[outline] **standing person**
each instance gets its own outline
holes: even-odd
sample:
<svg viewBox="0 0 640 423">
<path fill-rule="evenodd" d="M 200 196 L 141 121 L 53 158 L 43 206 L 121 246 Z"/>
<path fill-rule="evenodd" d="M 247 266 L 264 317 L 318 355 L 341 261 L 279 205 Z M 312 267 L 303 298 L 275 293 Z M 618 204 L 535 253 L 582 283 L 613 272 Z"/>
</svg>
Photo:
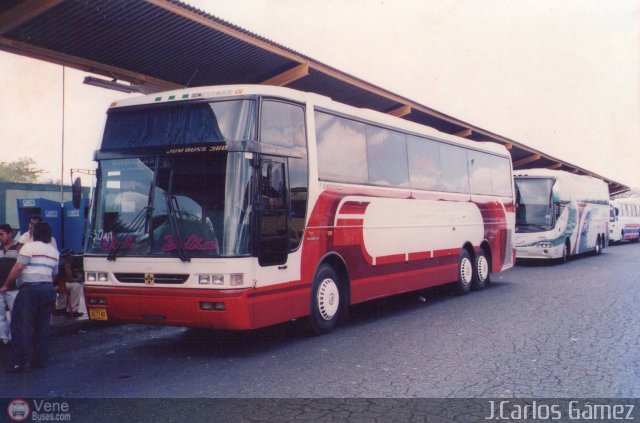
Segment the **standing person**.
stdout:
<svg viewBox="0 0 640 423">
<path fill-rule="evenodd" d="M 15 263 L 18 256 L 18 245 L 13 239 L 13 231 L 10 225 L 6 224 L 0 224 L 0 286 L 4 285 L 6 279 Z M 13 287 L 6 292 L 0 295 L 0 347 L 8 345 L 11 339 L 10 321 L 7 317 L 7 312 L 12 312 L 14 302 L 18 292 L 17 287 Z"/>
<path fill-rule="evenodd" d="M 52 308 L 55 302 L 55 291 L 53 285 L 53 277 L 57 270 L 59 257 L 58 250 L 51 245 L 51 226 L 45 222 L 36 222 L 32 229 L 33 241 L 28 243 L 21 247 L 17 260 L 0 290 L 0 294 L 4 294 L 16 280 L 19 291 L 14 303 L 12 314 L 12 344 L 11 365 L 6 371 L 11 372 L 22 372 L 28 369 L 30 365 L 35 368 L 44 367 L 48 359 L 51 328 L 50 317 Z"/>
<path fill-rule="evenodd" d="M 66 313 L 68 317 L 75 318 L 83 316 L 83 313 L 79 311 L 81 297 L 83 293 L 82 277 L 73 273 L 73 269 L 72 265 L 73 261 L 73 251 L 69 248 L 65 248 L 60 251 L 60 260 L 59 275 L 61 282 L 66 284 L 66 292 L 58 292 L 56 302 L 56 314 Z"/>
<path fill-rule="evenodd" d="M 38 214 L 31 214 L 29 221 L 29 229 L 27 233 L 22 234 L 18 240 L 19 244 L 23 245 L 33 240 L 33 225 L 39 222 L 43 222 L 42 217 Z M 53 236 L 51 236 L 51 242 L 50 242 L 53 247 L 57 249 L 57 242 Z"/>
</svg>

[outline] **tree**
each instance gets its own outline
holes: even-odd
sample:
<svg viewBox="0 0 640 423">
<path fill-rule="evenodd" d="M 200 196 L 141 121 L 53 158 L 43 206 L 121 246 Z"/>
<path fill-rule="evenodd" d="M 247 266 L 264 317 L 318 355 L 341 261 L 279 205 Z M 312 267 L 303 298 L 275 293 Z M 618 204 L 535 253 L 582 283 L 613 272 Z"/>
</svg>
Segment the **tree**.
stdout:
<svg viewBox="0 0 640 423">
<path fill-rule="evenodd" d="M 14 161 L 8 162 L 0 161 L 0 181 L 5 182 L 16 182 L 31 183 L 35 182 L 40 175 L 44 173 L 44 170 L 35 167 L 35 161 L 31 158 L 26 158 L 24 157 Z"/>
</svg>

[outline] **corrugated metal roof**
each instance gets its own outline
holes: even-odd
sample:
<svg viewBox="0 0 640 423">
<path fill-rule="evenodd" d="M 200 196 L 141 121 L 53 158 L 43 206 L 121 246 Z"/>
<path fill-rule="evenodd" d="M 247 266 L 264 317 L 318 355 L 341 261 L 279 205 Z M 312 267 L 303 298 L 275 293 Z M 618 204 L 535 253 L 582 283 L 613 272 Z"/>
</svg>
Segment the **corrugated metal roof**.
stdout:
<svg viewBox="0 0 640 423">
<path fill-rule="evenodd" d="M 0 3 L 0 49 L 127 81 L 153 91 L 178 87 L 243 83 L 253 84 L 268 81 L 300 90 L 322 94 L 342 103 L 388 112 L 406 108 L 403 118 L 432 127 L 446 133 L 457 134 L 473 140 L 498 142 L 510 147 L 515 168 L 550 167 L 600 177 L 608 183 L 612 193 L 627 191 L 628 187 L 507 138 L 444 114 L 331 67 L 244 29 L 176 0 L 6 0 Z M 295 72 L 294 77 L 274 80 L 291 69 Z M 294 71 L 300 65 L 307 66 L 299 72 Z"/>
</svg>

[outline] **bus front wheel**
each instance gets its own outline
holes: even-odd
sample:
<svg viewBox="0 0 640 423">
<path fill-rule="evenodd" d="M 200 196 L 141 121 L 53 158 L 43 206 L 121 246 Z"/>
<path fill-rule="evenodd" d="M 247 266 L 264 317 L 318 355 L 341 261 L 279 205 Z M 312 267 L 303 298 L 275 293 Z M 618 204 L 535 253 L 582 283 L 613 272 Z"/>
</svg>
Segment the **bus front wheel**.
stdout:
<svg viewBox="0 0 640 423">
<path fill-rule="evenodd" d="M 333 268 L 327 264 L 323 264 L 319 268 L 314 280 L 312 288 L 310 321 L 313 332 L 318 335 L 330 332 L 335 327 L 340 316 L 340 310 L 342 309 L 341 300 L 342 300 L 340 282 L 337 274 Z"/>
<path fill-rule="evenodd" d="M 562 256 L 560 259 L 563 264 L 568 262 L 569 261 L 570 253 L 570 248 L 569 241 L 567 240 L 564 245 L 563 249 Z"/>
<path fill-rule="evenodd" d="M 456 293 L 460 295 L 464 295 L 468 293 L 471 287 L 473 279 L 473 270 L 474 266 L 469 253 L 466 249 L 463 248 L 459 256 L 458 263 L 458 272 L 456 286 Z"/>
</svg>

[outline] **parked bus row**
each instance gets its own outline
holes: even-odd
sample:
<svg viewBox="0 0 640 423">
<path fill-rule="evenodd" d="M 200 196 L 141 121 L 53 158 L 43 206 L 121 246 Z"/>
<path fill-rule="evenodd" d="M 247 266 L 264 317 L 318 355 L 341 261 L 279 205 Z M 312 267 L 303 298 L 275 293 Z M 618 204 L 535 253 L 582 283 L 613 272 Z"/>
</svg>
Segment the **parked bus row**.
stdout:
<svg viewBox="0 0 640 423">
<path fill-rule="evenodd" d="M 91 319 L 242 330 L 257 328 L 307 316 L 315 333 L 329 332 L 351 304 L 452 282 L 460 294 L 484 288 L 493 274 L 513 267 L 515 256 L 563 259 L 590 249 L 599 252 L 608 243 L 609 195 L 604 182 L 561 172 L 524 171 L 513 176 L 510 152 L 499 144 L 473 142 L 374 111 L 350 107 L 320 95 L 270 86 L 228 86 L 185 89 L 114 102 L 108 110 L 102 143 L 94 158 L 98 163 L 96 190 L 88 223 L 84 260 L 87 305 Z"/>
</svg>

